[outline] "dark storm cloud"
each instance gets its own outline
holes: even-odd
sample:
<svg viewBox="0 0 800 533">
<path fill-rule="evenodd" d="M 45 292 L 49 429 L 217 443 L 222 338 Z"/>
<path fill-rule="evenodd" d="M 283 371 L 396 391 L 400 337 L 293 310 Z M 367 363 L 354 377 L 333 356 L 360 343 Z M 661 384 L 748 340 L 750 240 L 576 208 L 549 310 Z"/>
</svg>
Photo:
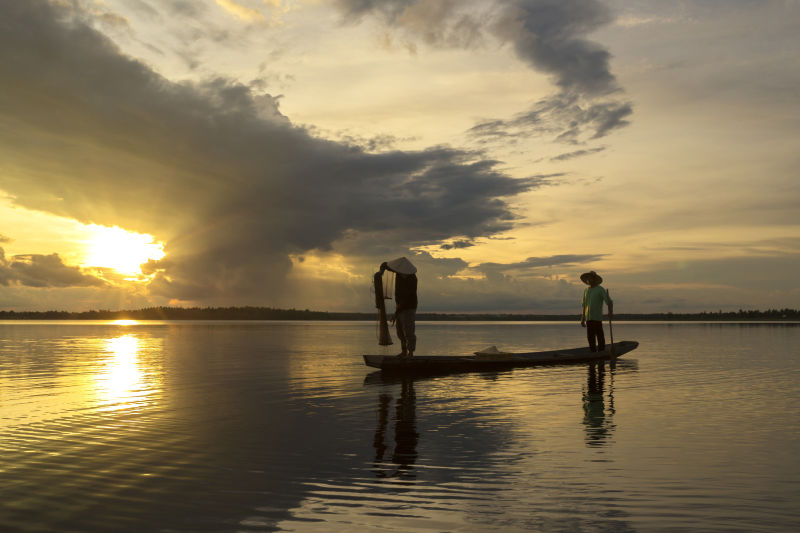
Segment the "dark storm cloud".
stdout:
<svg viewBox="0 0 800 533">
<path fill-rule="evenodd" d="M 58 254 L 44 255 L 39 254 L 17 255 L 7 261 L 3 248 L 0 248 L 0 285 L 7 286 L 16 284 L 31 287 L 103 287 L 107 285 L 103 280 L 83 273 L 79 268 L 65 265 Z"/>
<path fill-rule="evenodd" d="M 589 33 L 611 22 L 613 17 L 606 7 L 598 0 L 518 0 L 505 2 L 505 9 L 492 29 L 499 38 L 511 42 L 518 56 L 529 63 L 535 68 L 553 75 L 558 86 L 567 93 L 602 94 L 617 90 L 616 81 L 609 68 L 610 53 L 601 46 L 584 38 Z"/>
<path fill-rule="evenodd" d="M 94 223 L 150 233 L 168 241 L 165 260 L 148 265 L 157 276 L 151 288 L 164 296 L 193 299 L 241 296 L 268 302 L 279 294 L 290 265 L 289 254 L 329 249 L 338 238 L 378 231 L 385 245 L 396 248 L 421 243 L 436 243 L 456 236 L 471 239 L 509 229 L 516 220 L 505 199 L 543 184 L 541 178 L 513 179 L 496 169 L 498 162 L 482 159 L 480 154 L 440 147 L 420 151 L 371 154 L 349 145 L 320 139 L 291 124 L 279 111 L 276 99 L 229 80 L 217 79 L 201 84 L 175 84 L 163 78 L 144 65 L 122 55 L 112 42 L 89 27 L 78 12 L 39 1 L 0 0 L 0 138 L 1 188 L 14 195 L 16 204 Z"/>
<path fill-rule="evenodd" d="M 471 32 L 492 34 L 501 41 L 512 44 L 518 57 L 536 69 L 552 75 L 557 85 L 567 93 L 604 94 L 618 90 L 616 81 L 609 68 L 610 53 L 601 46 L 588 40 L 583 36 L 613 21 L 613 15 L 599 0 L 496 0 L 491 2 L 440 0 L 393 0 L 381 1 L 359 0 L 336 0 L 335 4 L 341 9 L 346 19 L 359 20 L 369 14 L 377 16 L 388 24 L 404 29 L 433 45 L 454 45 L 462 41 L 442 37 L 442 28 L 472 26 Z M 430 28 L 441 28 L 437 33 Z"/>
<path fill-rule="evenodd" d="M 494 121 L 493 130 L 520 136 L 552 133 L 556 141 L 571 143 L 603 137 L 612 131 L 628 124 L 626 118 L 633 113 L 630 103 L 620 102 L 613 94 L 621 91 L 610 69 L 610 53 L 599 44 L 586 39 L 587 35 L 613 21 L 613 15 L 605 5 L 597 0 L 516 0 L 506 3 L 507 7 L 493 27 L 494 36 L 512 43 L 518 56 L 536 69 L 551 74 L 559 91 L 556 95 L 540 100 L 531 110 L 507 121 Z M 481 135 L 481 128 L 472 130 L 472 134 Z"/>
<path fill-rule="evenodd" d="M 497 140 L 509 137 L 550 134 L 558 141 L 571 143 L 603 137 L 612 131 L 628 124 L 625 119 L 633 112 L 630 104 L 614 99 L 620 89 L 610 69 L 611 54 L 599 44 L 588 40 L 585 36 L 613 21 L 613 13 L 599 0 L 496 0 L 492 2 L 423 0 L 368 1 L 362 0 L 336 0 L 347 19 L 359 20 L 368 14 L 376 15 L 392 27 L 399 28 L 433 46 L 469 46 L 481 41 L 482 35 L 491 35 L 500 41 L 511 45 L 518 57 L 536 70 L 550 75 L 559 90 L 556 95 L 541 100 L 528 112 L 519 114 L 511 119 L 495 119 L 484 121 L 469 131 L 474 136 Z"/>
<path fill-rule="evenodd" d="M 445 243 L 440 246 L 441 249 L 449 250 L 452 249 L 460 249 L 467 248 L 475 246 L 475 244 L 473 241 L 463 240 L 457 240 L 450 243 Z"/>
<path fill-rule="evenodd" d="M 613 131 L 629 124 L 628 118 L 633 112 L 632 106 L 628 103 L 609 100 L 595 100 L 584 95 L 563 92 L 539 101 L 528 111 L 521 113 L 508 120 L 494 119 L 481 122 L 468 131 L 474 137 L 489 140 L 501 140 L 509 137 L 547 135 L 560 142 L 573 144 L 588 139 L 599 139 Z"/>
</svg>

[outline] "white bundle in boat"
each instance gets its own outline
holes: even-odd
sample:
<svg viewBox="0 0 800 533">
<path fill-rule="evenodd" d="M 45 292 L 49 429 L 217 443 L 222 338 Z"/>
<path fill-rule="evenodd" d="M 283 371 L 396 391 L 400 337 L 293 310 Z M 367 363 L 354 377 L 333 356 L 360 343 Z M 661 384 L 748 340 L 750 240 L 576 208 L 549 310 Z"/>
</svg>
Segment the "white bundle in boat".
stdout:
<svg viewBox="0 0 800 533">
<path fill-rule="evenodd" d="M 508 352 L 500 351 L 497 347 L 493 345 L 482 350 L 474 352 L 475 355 L 480 358 L 486 358 L 507 357 L 514 354 Z"/>
</svg>

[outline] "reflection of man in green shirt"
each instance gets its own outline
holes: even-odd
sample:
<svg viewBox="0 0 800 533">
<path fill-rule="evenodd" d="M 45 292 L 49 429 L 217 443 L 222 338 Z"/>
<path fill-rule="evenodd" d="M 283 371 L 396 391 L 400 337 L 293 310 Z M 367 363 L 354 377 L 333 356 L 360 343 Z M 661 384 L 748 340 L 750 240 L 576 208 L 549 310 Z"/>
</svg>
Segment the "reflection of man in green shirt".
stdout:
<svg viewBox="0 0 800 533">
<path fill-rule="evenodd" d="M 589 286 L 584 292 L 582 302 L 581 325 L 587 328 L 587 337 L 590 349 L 592 352 L 605 350 L 605 340 L 602 326 L 603 308 L 603 301 L 608 305 L 608 317 L 613 319 L 613 302 L 608 295 L 607 291 L 601 286 L 602 278 L 593 271 L 581 274 L 580 279 Z"/>
</svg>

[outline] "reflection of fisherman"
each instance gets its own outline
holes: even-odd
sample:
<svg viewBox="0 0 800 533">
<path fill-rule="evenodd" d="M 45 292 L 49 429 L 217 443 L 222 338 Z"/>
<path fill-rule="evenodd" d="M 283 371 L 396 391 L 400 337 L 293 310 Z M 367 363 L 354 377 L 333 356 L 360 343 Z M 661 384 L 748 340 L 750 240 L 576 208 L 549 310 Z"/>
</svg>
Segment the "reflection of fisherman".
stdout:
<svg viewBox="0 0 800 533">
<path fill-rule="evenodd" d="M 415 394 L 413 382 L 410 378 L 405 378 L 402 382 L 400 397 L 396 405 L 396 414 L 394 432 L 395 447 L 391 457 L 392 462 L 398 466 L 397 471 L 390 476 L 408 477 L 417 458 L 417 447 L 419 435 L 416 429 L 415 402 Z M 384 393 L 379 396 L 378 423 L 374 438 L 373 445 L 376 451 L 376 476 L 381 477 L 387 477 L 387 473 L 380 466 L 384 459 L 385 453 L 388 447 L 385 441 L 386 437 L 390 406 L 392 399 L 391 395 Z"/>
<path fill-rule="evenodd" d="M 395 300 L 396 310 L 394 318 L 398 337 L 401 343 L 401 352 L 398 357 L 412 357 L 416 348 L 415 319 L 417 304 L 417 286 L 416 267 L 404 256 L 382 264 L 380 266 L 380 274 L 387 270 L 396 273 L 395 288 Z"/>
<path fill-rule="evenodd" d="M 604 363 L 590 363 L 589 368 L 587 387 L 583 392 L 584 423 L 586 431 L 586 442 L 588 446 L 603 446 L 613 426 L 610 416 L 613 412 L 613 401 L 611 410 L 607 418 L 604 396 Z"/>
<path fill-rule="evenodd" d="M 419 436 L 416 430 L 415 409 L 415 394 L 413 382 L 410 378 L 405 378 L 402 384 L 400 401 L 397 405 L 396 411 L 395 440 L 396 445 L 392 458 L 395 463 L 407 469 L 416 462 L 417 454 L 417 447 Z"/>
<path fill-rule="evenodd" d="M 587 336 L 591 352 L 602 351 L 605 349 L 605 339 L 602 325 L 603 309 L 603 301 L 608 305 L 608 317 L 613 319 L 613 302 L 610 298 L 606 290 L 600 285 L 603 280 L 596 272 L 592 271 L 581 275 L 579 279 L 589 286 L 584 292 L 582 302 L 581 325 L 587 328 Z"/>
</svg>

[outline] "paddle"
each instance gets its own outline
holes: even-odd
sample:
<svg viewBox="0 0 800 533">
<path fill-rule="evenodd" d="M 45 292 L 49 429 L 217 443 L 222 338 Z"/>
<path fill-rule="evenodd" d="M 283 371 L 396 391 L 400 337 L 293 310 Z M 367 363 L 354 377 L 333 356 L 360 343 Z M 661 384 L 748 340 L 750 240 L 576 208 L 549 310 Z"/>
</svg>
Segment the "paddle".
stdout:
<svg viewBox="0 0 800 533">
<path fill-rule="evenodd" d="M 615 366 L 616 359 L 616 355 L 613 336 L 613 332 L 612 313 L 609 313 L 609 326 L 611 342 L 610 346 L 611 354 L 610 364 L 612 367 Z M 608 296 L 610 301 L 610 291 L 606 290 Z"/>
</svg>

